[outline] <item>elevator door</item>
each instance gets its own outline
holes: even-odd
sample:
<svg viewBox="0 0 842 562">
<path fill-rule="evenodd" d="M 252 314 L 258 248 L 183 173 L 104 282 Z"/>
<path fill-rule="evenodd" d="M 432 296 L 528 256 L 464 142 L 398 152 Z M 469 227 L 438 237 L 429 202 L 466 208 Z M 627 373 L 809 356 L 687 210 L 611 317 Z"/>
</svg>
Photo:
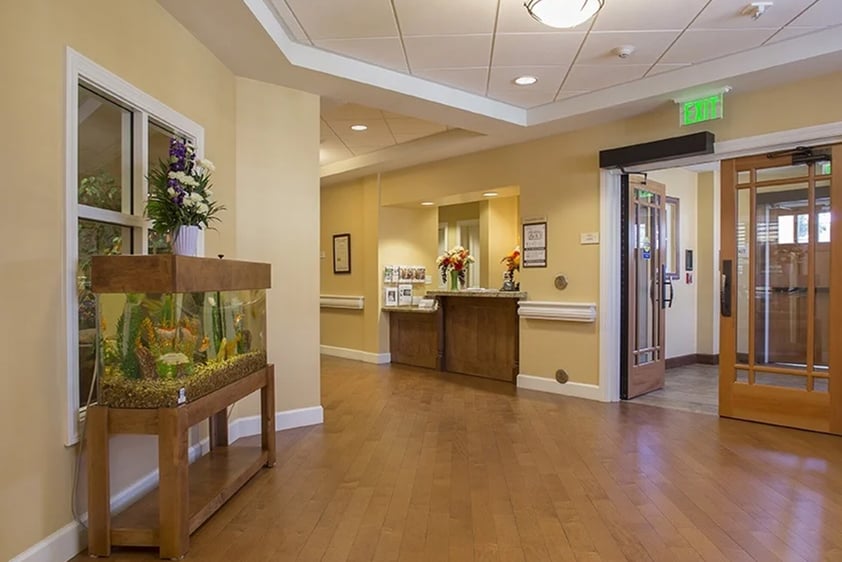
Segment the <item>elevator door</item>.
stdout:
<svg viewBox="0 0 842 562">
<path fill-rule="evenodd" d="M 825 432 L 842 433 L 842 405 L 837 371 L 842 367 L 842 321 L 842 245 L 840 241 L 842 148 L 837 147 L 812 150 L 812 157 L 804 158 L 806 153 L 741 158 L 722 162 L 722 182 L 720 384 L 719 412 L 723 416 Z"/>
</svg>

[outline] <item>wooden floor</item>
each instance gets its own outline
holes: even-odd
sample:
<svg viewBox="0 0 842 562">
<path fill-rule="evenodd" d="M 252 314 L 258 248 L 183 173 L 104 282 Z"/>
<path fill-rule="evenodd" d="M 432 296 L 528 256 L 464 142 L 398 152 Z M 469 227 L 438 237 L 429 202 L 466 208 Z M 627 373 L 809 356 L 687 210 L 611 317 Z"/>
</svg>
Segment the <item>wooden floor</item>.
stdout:
<svg viewBox="0 0 842 562">
<path fill-rule="evenodd" d="M 356 560 L 476 561 L 721 560 L 842 560 L 842 438 L 718 418 L 714 416 L 631 404 L 605 404 L 515 389 L 511 385 L 424 370 L 363 364 L 325 357 L 322 378 L 325 424 L 278 433 L 278 466 L 263 471 L 195 534 L 188 559 L 208 562 Z M 120 550 L 113 560 L 153 560 L 157 552 Z"/>
</svg>

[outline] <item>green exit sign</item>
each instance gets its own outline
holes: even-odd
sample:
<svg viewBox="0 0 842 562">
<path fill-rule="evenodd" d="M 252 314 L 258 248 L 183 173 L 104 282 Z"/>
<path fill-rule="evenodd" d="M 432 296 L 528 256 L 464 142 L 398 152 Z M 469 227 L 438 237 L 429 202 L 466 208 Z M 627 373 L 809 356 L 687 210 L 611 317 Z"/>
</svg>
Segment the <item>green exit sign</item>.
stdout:
<svg viewBox="0 0 842 562">
<path fill-rule="evenodd" d="M 680 103 L 680 125 L 685 126 L 722 118 L 724 109 L 724 95 L 720 93 L 718 94 L 694 100 L 684 101 Z"/>
</svg>

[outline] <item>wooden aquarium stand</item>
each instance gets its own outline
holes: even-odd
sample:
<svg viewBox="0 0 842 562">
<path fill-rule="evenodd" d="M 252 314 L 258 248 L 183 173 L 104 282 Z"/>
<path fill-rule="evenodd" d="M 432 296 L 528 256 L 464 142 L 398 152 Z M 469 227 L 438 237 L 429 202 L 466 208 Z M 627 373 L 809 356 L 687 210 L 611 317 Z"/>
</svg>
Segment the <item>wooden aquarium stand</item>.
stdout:
<svg viewBox="0 0 842 562">
<path fill-rule="evenodd" d="M 91 556 L 110 556 L 112 545 L 158 547 L 161 559 L 179 559 L 188 552 L 189 536 L 261 469 L 275 465 L 274 366 L 270 365 L 196 400 L 174 408 L 136 409 L 91 406 L 87 413 L 88 501 L 88 549 Z M 109 438 L 116 434 L 146 434 L 158 436 L 159 486 L 124 511 L 112 517 L 110 510 L 109 462 Z M 261 447 L 228 446 L 227 406 L 259 390 L 261 395 Z M 188 457 L 188 428 L 208 419 L 210 432 L 210 451 L 190 465 Z"/>
</svg>

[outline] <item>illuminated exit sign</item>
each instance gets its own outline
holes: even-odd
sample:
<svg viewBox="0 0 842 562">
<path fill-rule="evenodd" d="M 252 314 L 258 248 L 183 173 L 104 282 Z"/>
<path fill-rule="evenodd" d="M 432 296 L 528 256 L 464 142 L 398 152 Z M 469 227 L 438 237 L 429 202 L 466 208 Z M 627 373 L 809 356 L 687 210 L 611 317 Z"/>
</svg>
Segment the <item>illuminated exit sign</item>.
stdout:
<svg viewBox="0 0 842 562">
<path fill-rule="evenodd" d="M 723 118 L 724 108 L 724 93 L 717 94 L 697 99 L 684 101 L 680 102 L 680 122 L 681 126 L 690 125 Z"/>
</svg>

